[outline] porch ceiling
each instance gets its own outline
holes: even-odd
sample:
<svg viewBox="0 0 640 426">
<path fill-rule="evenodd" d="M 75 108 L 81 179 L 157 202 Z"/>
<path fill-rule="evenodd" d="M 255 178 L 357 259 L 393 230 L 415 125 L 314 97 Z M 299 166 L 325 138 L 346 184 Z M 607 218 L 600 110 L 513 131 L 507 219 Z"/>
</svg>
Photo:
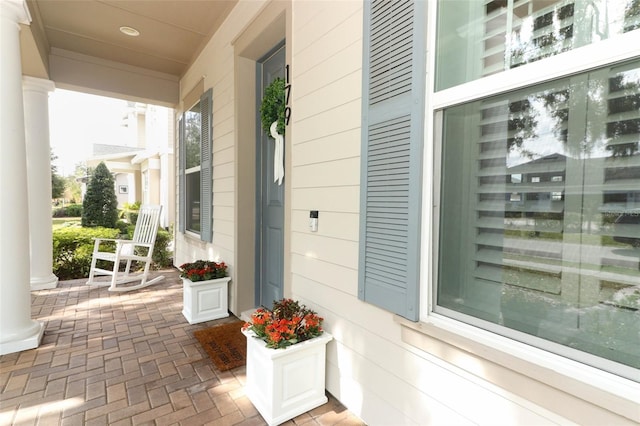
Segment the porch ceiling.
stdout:
<svg viewBox="0 0 640 426">
<path fill-rule="evenodd" d="M 236 4 L 236 0 L 31 0 L 26 0 L 32 19 L 31 26 L 23 26 L 22 46 L 23 54 L 23 74 L 55 80 L 59 77 L 65 83 L 72 85 L 68 70 L 65 76 L 56 76 L 66 70 L 61 65 L 56 72 L 57 58 L 103 65 L 107 64 L 117 69 L 136 72 L 175 81 L 181 77 Z M 141 34 L 136 37 L 126 36 L 119 29 L 122 25 L 137 29 Z M 84 80 L 79 86 L 88 84 Z"/>
</svg>

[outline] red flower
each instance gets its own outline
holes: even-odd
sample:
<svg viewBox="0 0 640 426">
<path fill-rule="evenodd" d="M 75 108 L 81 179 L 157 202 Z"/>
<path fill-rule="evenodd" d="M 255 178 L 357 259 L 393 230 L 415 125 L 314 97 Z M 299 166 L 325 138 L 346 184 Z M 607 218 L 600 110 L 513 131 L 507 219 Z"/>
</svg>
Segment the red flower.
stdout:
<svg viewBox="0 0 640 426">
<path fill-rule="evenodd" d="M 225 277 L 227 274 L 227 265 L 223 262 L 217 263 L 217 262 L 201 260 L 190 263 L 185 263 L 180 266 L 181 272 L 180 276 L 188 279 L 192 281 L 202 281 Z"/>
</svg>

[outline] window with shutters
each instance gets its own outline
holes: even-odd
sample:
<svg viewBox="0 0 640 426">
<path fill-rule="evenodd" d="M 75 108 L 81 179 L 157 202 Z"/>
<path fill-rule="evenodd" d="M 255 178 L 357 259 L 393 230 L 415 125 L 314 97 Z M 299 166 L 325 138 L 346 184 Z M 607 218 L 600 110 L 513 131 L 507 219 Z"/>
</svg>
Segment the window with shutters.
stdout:
<svg viewBox="0 0 640 426">
<path fill-rule="evenodd" d="M 634 380 L 640 367 L 640 55 L 631 48 L 618 50 L 617 44 L 637 46 L 640 40 L 640 0 L 601 1 L 494 0 L 481 2 L 439 2 L 436 61 L 436 88 L 432 103 L 441 155 L 436 161 L 439 167 L 436 265 L 433 312 L 440 314 Z M 496 81 L 482 80 L 489 75 L 508 72 L 516 86 L 505 92 Z M 452 102 L 446 89 L 466 83 L 464 100 Z M 583 55 L 577 62 L 561 60 L 564 54 L 580 48 Z M 543 68 L 555 74 L 548 82 L 538 73 Z M 604 50 L 596 45 L 611 38 Z M 486 95 L 488 83 L 495 93 Z M 545 61 L 546 68 L 532 67 Z"/>
<path fill-rule="evenodd" d="M 180 119 L 179 128 L 180 167 L 179 186 L 180 195 L 179 200 L 179 221 L 180 231 L 198 234 L 203 241 L 211 242 L 211 201 L 212 197 L 211 166 L 211 89 L 203 94 L 199 101 L 188 110 L 184 112 Z"/>
</svg>

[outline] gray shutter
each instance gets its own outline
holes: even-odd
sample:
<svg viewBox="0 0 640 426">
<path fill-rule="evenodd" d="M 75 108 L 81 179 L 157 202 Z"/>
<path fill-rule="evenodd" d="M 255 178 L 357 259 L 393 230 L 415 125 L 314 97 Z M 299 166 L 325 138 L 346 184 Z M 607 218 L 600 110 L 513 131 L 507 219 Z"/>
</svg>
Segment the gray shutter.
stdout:
<svg viewBox="0 0 640 426">
<path fill-rule="evenodd" d="M 362 156 L 360 249 L 358 298 L 415 321 L 419 319 L 419 280 L 422 147 L 423 141 L 425 70 L 425 4 L 421 1 L 402 0 L 398 1 L 374 0 L 365 2 L 364 20 Z"/>
<path fill-rule="evenodd" d="M 179 196 L 178 203 L 178 227 L 180 233 L 185 233 L 186 227 L 186 208 L 185 183 L 186 153 L 184 127 L 184 113 L 179 121 L 179 136 L 178 134 L 179 141 L 179 156 L 178 160 L 179 164 L 179 185 L 178 192 Z"/>
<path fill-rule="evenodd" d="M 212 242 L 212 200 L 213 196 L 212 191 L 212 95 L 212 89 L 208 89 L 201 97 L 200 103 L 201 113 L 201 167 L 200 176 L 201 180 L 200 215 L 200 220 L 201 240 L 207 242 Z"/>
</svg>

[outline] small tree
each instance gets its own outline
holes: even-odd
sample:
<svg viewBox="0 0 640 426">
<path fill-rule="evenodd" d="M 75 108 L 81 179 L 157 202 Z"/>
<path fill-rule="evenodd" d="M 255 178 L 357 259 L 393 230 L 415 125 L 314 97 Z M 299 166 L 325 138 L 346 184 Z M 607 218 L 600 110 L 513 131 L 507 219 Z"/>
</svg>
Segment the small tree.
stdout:
<svg viewBox="0 0 640 426">
<path fill-rule="evenodd" d="M 50 153 L 51 169 L 51 177 L 52 187 L 51 185 L 52 193 L 52 199 L 61 198 L 64 194 L 65 186 L 66 182 L 64 178 L 59 175 L 57 171 L 57 167 L 53 163 L 58 157 L 54 154 L 52 149 Z"/>
<path fill-rule="evenodd" d="M 118 218 L 117 199 L 114 186 L 115 185 L 113 177 L 104 163 L 105 162 L 101 162 L 92 173 L 83 203 L 83 211 L 81 221 L 81 225 L 87 227 L 101 226 L 115 229 Z"/>
</svg>

